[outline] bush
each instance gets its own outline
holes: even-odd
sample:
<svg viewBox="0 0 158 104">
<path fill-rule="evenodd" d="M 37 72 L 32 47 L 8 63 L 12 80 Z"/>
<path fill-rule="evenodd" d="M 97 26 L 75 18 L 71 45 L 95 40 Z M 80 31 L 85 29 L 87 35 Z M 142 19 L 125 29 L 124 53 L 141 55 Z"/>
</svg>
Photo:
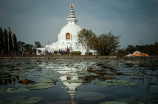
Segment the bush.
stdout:
<svg viewBox="0 0 158 104">
<path fill-rule="evenodd" d="M 58 52 L 59 51 L 54 51 L 55 56 Z"/>
<path fill-rule="evenodd" d="M 122 58 L 126 55 L 123 54 L 117 54 L 117 58 Z"/>
<path fill-rule="evenodd" d="M 81 52 L 79 51 L 75 51 L 71 52 L 71 55 L 81 55 Z"/>
<path fill-rule="evenodd" d="M 67 50 L 66 52 L 65 50 L 65 54 L 68 54 Z"/>
<path fill-rule="evenodd" d="M 92 52 L 85 52 L 85 55 L 92 55 Z"/>
</svg>

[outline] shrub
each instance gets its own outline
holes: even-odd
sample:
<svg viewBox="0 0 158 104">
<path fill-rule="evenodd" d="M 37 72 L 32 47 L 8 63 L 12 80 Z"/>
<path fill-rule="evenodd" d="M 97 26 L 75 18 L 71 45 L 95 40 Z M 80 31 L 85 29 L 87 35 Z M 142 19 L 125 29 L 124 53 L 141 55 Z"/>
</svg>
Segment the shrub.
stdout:
<svg viewBox="0 0 158 104">
<path fill-rule="evenodd" d="M 69 52 L 65 51 L 65 54 L 69 54 Z"/>
<path fill-rule="evenodd" d="M 55 56 L 58 52 L 59 51 L 54 51 Z"/>
<path fill-rule="evenodd" d="M 71 55 L 81 55 L 81 52 L 79 51 L 75 51 L 71 52 Z"/>
<path fill-rule="evenodd" d="M 92 55 L 92 52 L 85 52 L 85 55 Z"/>
<path fill-rule="evenodd" d="M 126 55 L 123 54 L 117 54 L 117 58 L 122 58 Z"/>
</svg>

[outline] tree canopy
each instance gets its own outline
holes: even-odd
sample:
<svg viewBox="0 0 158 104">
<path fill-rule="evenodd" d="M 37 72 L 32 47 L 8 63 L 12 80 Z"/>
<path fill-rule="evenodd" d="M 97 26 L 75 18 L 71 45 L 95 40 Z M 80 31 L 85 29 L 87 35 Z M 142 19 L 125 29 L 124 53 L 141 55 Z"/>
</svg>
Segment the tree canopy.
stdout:
<svg viewBox="0 0 158 104">
<path fill-rule="evenodd" d="M 3 31 L 0 27 L 0 51 L 2 51 L 4 47 L 4 41 L 3 36 L 4 38 L 3 33 Z"/>
<path fill-rule="evenodd" d="M 111 33 L 113 32 L 109 32 L 109 33 L 98 35 L 100 36 L 96 36 L 90 39 L 89 38 L 90 48 L 91 49 L 95 50 L 99 53 L 97 54 L 104 55 L 108 55 L 115 52 L 117 48 L 117 47 L 121 46 L 118 44 L 120 43 L 119 40 L 120 36 L 116 36 Z"/>
<path fill-rule="evenodd" d="M 89 44 L 90 41 L 88 40 L 96 36 L 94 32 L 91 31 L 93 30 L 86 30 L 84 27 L 82 30 L 78 32 L 78 39 L 76 45 L 80 45 L 80 44 L 84 47 L 85 47 L 89 48 L 90 46 L 90 42 Z"/>
<path fill-rule="evenodd" d="M 13 33 L 11 31 L 9 27 L 8 30 L 9 30 L 8 32 L 5 28 L 4 30 L 4 32 L 0 26 L 0 54 L 10 54 L 16 52 L 16 53 L 20 53 L 20 51 L 27 51 L 31 53 L 32 52 L 34 52 L 35 54 L 36 50 L 35 47 L 31 44 L 25 44 L 25 42 L 18 41 L 17 43 L 17 38 L 15 34 L 11 34 Z"/>
<path fill-rule="evenodd" d="M 139 52 L 145 53 L 149 55 L 158 55 L 158 42 L 153 43 L 155 44 L 146 45 L 148 44 L 144 45 L 138 45 L 134 46 L 132 45 L 128 45 L 124 51 L 120 50 L 119 53 L 122 53 L 128 55 L 126 54 L 132 53 L 136 51 L 141 51 Z"/>
<path fill-rule="evenodd" d="M 116 36 L 111 33 L 113 32 L 111 32 L 104 34 L 98 35 L 98 36 L 91 30 L 82 29 L 78 34 L 78 40 L 77 44 L 81 44 L 82 46 L 86 46 L 90 49 L 95 50 L 99 53 L 97 54 L 104 55 L 108 55 L 114 52 L 116 52 L 114 51 L 118 48 L 117 47 L 121 46 L 119 45 L 120 41 L 119 43 L 120 36 Z"/>
<path fill-rule="evenodd" d="M 37 48 L 42 48 L 41 43 L 38 41 L 34 41 L 36 49 Z"/>
</svg>

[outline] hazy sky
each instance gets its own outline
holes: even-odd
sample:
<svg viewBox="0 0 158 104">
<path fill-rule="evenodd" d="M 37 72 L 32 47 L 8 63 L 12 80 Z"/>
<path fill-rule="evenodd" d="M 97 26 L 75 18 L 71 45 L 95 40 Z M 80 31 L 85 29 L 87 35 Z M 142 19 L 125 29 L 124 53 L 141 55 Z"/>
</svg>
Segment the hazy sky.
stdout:
<svg viewBox="0 0 158 104">
<path fill-rule="evenodd" d="M 78 20 L 77 25 L 83 28 L 90 29 L 97 35 L 110 32 L 112 30 L 114 35 L 121 35 L 120 41 L 121 47 L 125 47 L 128 45 L 140 45 L 139 40 L 145 44 L 153 44 L 154 42 L 158 42 L 158 0 L 0 0 L 0 26 L 2 29 L 10 27 L 11 31 L 16 34 L 18 41 L 22 41 L 30 44 L 34 44 L 34 41 L 40 41 L 43 46 L 47 45 L 49 39 L 49 43 L 56 42 L 58 39 L 58 35 L 60 31 L 67 23 L 66 19 L 68 18 L 70 8 L 70 4 L 73 3 L 76 17 Z"/>
</svg>

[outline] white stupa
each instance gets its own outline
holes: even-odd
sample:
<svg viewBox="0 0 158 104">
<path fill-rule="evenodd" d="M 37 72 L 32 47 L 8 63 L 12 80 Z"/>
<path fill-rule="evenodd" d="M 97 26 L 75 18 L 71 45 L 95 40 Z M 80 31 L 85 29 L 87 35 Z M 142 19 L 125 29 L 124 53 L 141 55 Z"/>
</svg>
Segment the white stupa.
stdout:
<svg viewBox="0 0 158 104">
<path fill-rule="evenodd" d="M 66 50 L 66 48 L 68 48 L 70 52 L 75 51 L 81 51 L 81 55 L 85 55 L 86 49 L 86 47 L 82 47 L 82 45 L 78 45 L 77 47 L 76 43 L 78 38 L 77 34 L 78 36 L 78 32 L 82 29 L 80 26 L 76 25 L 77 20 L 78 21 L 75 15 L 74 11 L 73 7 L 74 9 L 74 5 L 72 3 L 70 6 L 70 13 L 67 19 L 66 19 L 68 22 L 68 24 L 62 28 L 59 34 L 58 35 L 58 41 L 53 43 L 50 45 L 46 45 L 45 48 L 37 48 L 37 55 L 39 55 L 38 50 L 41 50 L 42 52 L 47 51 L 52 53 L 53 52 L 56 50 L 57 51 L 59 51 L 59 49 L 62 50 Z M 89 52 L 94 52 L 92 53 L 96 52 L 94 50 L 90 50 Z"/>
</svg>

